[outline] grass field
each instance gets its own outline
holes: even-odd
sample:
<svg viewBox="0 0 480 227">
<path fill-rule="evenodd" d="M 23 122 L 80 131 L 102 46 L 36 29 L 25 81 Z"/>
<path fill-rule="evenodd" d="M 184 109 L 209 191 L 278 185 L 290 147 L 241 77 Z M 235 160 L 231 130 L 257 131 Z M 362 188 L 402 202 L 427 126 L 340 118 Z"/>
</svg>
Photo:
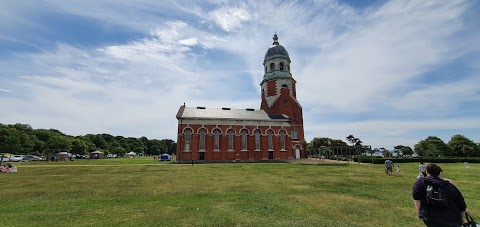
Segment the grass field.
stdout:
<svg viewBox="0 0 480 227">
<path fill-rule="evenodd" d="M 418 164 L 402 164 L 402 175 L 386 176 L 382 165 L 360 164 L 331 164 L 313 165 L 291 164 L 202 164 L 189 165 L 170 164 L 149 159 L 109 159 L 105 160 L 81 160 L 72 162 L 44 163 L 18 163 L 18 174 L 0 174 L 1 190 L 0 220 L 4 226 L 423 226 L 417 217 L 411 197 L 411 189 L 418 172 Z M 473 216 L 480 220 L 480 197 L 477 192 L 480 187 L 480 165 L 472 164 L 468 170 L 460 164 L 441 164 L 447 178 L 454 180 L 466 199 L 467 205 Z"/>
</svg>

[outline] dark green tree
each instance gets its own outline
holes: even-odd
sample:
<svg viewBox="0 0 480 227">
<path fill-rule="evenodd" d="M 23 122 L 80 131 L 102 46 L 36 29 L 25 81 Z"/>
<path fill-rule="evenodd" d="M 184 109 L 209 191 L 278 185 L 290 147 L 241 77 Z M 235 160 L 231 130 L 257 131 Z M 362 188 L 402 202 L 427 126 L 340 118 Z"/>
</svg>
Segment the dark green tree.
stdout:
<svg viewBox="0 0 480 227">
<path fill-rule="evenodd" d="M 20 134 L 20 133 L 17 129 L 13 128 L 0 128 L 0 152 L 3 153 L 12 153 L 17 154 L 21 153 L 22 149 Z"/>
<path fill-rule="evenodd" d="M 476 157 L 480 156 L 480 154 L 478 146 L 473 141 L 462 135 L 457 134 L 452 137 L 448 143 L 448 145 L 451 149 L 454 156 L 461 157 Z"/>
<path fill-rule="evenodd" d="M 46 149 L 55 149 L 61 150 L 70 151 L 72 144 L 72 143 L 71 139 L 65 136 L 57 135 L 55 135 L 51 137 L 50 138 L 45 144 Z"/>
<path fill-rule="evenodd" d="M 439 138 L 434 136 L 430 136 L 423 140 L 422 140 L 416 144 L 415 144 L 414 148 L 415 152 L 416 153 L 420 156 L 452 156 L 453 152 L 452 154 L 450 147 L 446 144 Z"/>
<path fill-rule="evenodd" d="M 412 148 L 408 146 L 403 146 L 401 149 L 401 151 L 403 155 L 407 155 L 411 157 L 412 156 L 414 152 Z"/>
<path fill-rule="evenodd" d="M 82 155 L 86 154 L 87 149 L 87 145 L 86 142 L 80 139 L 75 139 L 71 141 L 73 142 L 72 143 L 71 152 L 75 154 L 79 154 Z"/>
</svg>

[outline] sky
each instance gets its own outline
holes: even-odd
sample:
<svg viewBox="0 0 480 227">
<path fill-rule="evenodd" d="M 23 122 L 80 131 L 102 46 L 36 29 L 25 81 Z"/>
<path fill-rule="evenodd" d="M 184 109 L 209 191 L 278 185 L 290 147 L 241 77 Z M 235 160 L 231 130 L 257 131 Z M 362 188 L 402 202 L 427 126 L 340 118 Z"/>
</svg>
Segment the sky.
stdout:
<svg viewBox="0 0 480 227">
<path fill-rule="evenodd" d="M 214 108 L 261 108 L 260 83 L 263 77 L 263 59 L 275 32 L 290 55 L 292 75 L 297 82 L 297 97 L 303 108 L 305 135 L 307 142 L 314 137 L 327 137 L 344 140 L 350 134 L 362 140 L 366 146 L 391 148 L 396 145 L 412 146 L 429 136 L 438 136 L 447 143 L 454 134 L 462 134 L 476 142 L 480 140 L 480 2 L 464 0 L 436 1 L 416 0 L 369 1 L 319 0 L 292 1 L 164 0 L 90 0 L 74 1 L 52 0 L 35 1 L 23 0 L 0 0 L 0 117 L 0 124 L 24 123 L 36 128 L 54 128 L 73 136 L 99 133 L 155 139 L 176 139 L 177 129 L 176 113 L 181 105 Z"/>
</svg>

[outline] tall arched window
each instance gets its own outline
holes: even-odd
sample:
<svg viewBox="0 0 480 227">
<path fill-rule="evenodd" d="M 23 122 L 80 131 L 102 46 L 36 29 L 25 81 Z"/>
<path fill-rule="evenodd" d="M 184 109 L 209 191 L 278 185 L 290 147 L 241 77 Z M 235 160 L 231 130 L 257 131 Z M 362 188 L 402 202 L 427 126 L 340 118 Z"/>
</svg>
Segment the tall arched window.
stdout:
<svg viewBox="0 0 480 227">
<path fill-rule="evenodd" d="M 231 129 L 230 130 L 229 129 L 227 133 L 228 139 L 228 150 L 233 150 L 233 130 Z"/>
<path fill-rule="evenodd" d="M 219 150 L 220 148 L 220 131 L 219 129 L 215 129 L 214 132 L 214 150 Z"/>
<path fill-rule="evenodd" d="M 260 150 L 260 130 L 256 130 L 255 133 L 255 150 Z"/>
<path fill-rule="evenodd" d="M 275 70 L 275 65 L 276 64 L 272 63 L 270 65 L 270 72 L 274 72 Z"/>
<path fill-rule="evenodd" d="M 185 132 L 185 151 L 189 151 L 190 149 L 191 137 L 191 133 L 190 129 L 186 129 Z"/>
<path fill-rule="evenodd" d="M 268 148 L 269 150 L 273 150 L 273 134 L 271 130 L 269 130 L 267 134 L 268 138 Z"/>
<path fill-rule="evenodd" d="M 247 150 L 247 129 L 246 131 L 245 129 L 241 131 L 242 143 L 242 150 Z"/>
<path fill-rule="evenodd" d="M 281 150 L 285 150 L 285 132 L 282 130 L 280 133 L 280 140 Z"/>
<path fill-rule="evenodd" d="M 203 151 L 205 150 L 205 141 L 206 131 L 205 129 L 201 129 L 200 131 L 200 135 L 199 148 L 202 152 Z"/>
<path fill-rule="evenodd" d="M 284 63 L 282 62 L 280 62 L 280 71 L 284 71 Z"/>
</svg>

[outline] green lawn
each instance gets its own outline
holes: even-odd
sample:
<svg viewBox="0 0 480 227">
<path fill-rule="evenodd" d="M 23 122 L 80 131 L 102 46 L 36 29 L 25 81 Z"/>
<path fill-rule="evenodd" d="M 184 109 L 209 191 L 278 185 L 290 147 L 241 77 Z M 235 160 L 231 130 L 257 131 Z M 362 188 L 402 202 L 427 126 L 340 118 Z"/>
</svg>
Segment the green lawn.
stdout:
<svg viewBox="0 0 480 227">
<path fill-rule="evenodd" d="M 423 226 L 417 217 L 411 197 L 411 189 L 418 172 L 418 164 L 402 164 L 402 176 L 386 176 L 382 165 L 334 164 L 312 165 L 290 164 L 210 164 L 181 165 L 141 158 L 137 159 L 86 160 L 52 163 L 21 163 L 17 165 L 19 172 L 14 174 L 0 174 L 2 184 L 0 214 L 4 226 Z M 441 164 L 446 177 L 456 181 L 457 187 L 462 191 L 472 215 L 480 220 L 480 202 L 478 192 L 480 185 L 480 164 L 471 164 L 467 170 L 460 164 Z"/>
</svg>

